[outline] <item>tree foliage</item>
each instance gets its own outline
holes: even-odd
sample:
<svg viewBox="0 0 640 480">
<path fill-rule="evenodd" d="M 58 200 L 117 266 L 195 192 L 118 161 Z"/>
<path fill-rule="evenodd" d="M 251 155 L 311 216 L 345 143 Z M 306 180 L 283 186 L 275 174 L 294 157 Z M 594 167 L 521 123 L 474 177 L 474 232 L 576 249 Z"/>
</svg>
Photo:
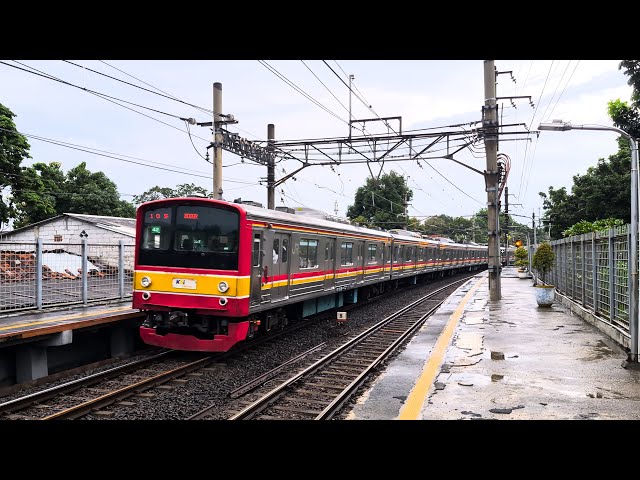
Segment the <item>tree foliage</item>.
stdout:
<svg viewBox="0 0 640 480">
<path fill-rule="evenodd" d="M 528 261 L 528 252 L 526 248 L 522 246 L 520 246 L 514 251 L 514 255 L 516 259 L 515 265 L 522 268 L 527 266 L 529 262 Z"/>
<path fill-rule="evenodd" d="M 593 232 L 609 230 L 609 228 L 621 226 L 625 223 L 620 219 L 608 218 L 591 222 L 582 220 L 561 233 L 565 236 L 571 236 Z"/>
<path fill-rule="evenodd" d="M 542 199 L 546 217 L 551 221 L 551 238 L 561 238 L 563 232 L 581 221 L 594 222 L 601 219 L 612 218 L 622 219 L 626 223 L 630 222 L 630 188 L 631 154 L 629 142 L 621 136 L 618 140 L 619 151 L 607 160 L 600 158 L 595 166 L 589 167 L 584 175 L 574 175 L 570 194 L 565 187 L 556 190 L 551 186 L 548 190 L 548 194 L 538 192 Z"/>
<path fill-rule="evenodd" d="M 608 102 L 608 112 L 610 117 L 614 123 L 614 125 L 623 130 L 636 139 L 640 138 L 640 60 L 624 60 L 619 64 L 619 69 L 624 69 L 624 74 L 629 77 L 628 83 L 632 88 L 632 95 L 631 104 L 623 102 L 619 99 Z"/>
<path fill-rule="evenodd" d="M 532 267 L 544 276 L 549 271 L 553 268 L 555 259 L 555 255 L 551 246 L 548 242 L 544 242 L 539 245 L 534 254 L 532 260 Z"/>
<path fill-rule="evenodd" d="M 392 171 L 388 174 L 384 174 L 378 179 L 368 178 L 365 184 L 357 189 L 354 204 L 349 206 L 347 210 L 347 217 L 353 221 L 360 216 L 366 221 L 362 224 L 372 227 L 378 227 L 383 229 L 406 228 L 409 219 L 404 215 L 405 198 L 408 203 L 413 197 L 413 193 L 403 177 Z"/>
<path fill-rule="evenodd" d="M 139 205 L 145 202 L 167 198 L 198 196 L 211 197 L 211 194 L 204 188 L 191 183 L 192 184 L 179 184 L 174 188 L 155 186 L 141 194 L 133 197 L 132 204 Z"/>
<path fill-rule="evenodd" d="M 49 164 L 36 163 L 29 167 L 23 167 L 12 188 L 15 212 L 14 225 L 17 228 L 64 213 L 71 213 L 112 216 L 135 218 L 135 207 L 130 203 L 121 199 L 116 186 L 103 172 L 91 172 L 86 167 L 86 162 L 81 163 L 64 174 L 58 161 Z"/>
<path fill-rule="evenodd" d="M 20 166 L 23 159 L 30 158 L 29 152 L 30 146 L 24 136 L 17 131 L 16 126 L 13 120 L 16 114 L 0 103 L 0 224 L 8 222 L 13 213 L 11 201 L 7 202 L 4 201 L 1 194 L 6 188 L 12 186 L 20 173 Z"/>
</svg>

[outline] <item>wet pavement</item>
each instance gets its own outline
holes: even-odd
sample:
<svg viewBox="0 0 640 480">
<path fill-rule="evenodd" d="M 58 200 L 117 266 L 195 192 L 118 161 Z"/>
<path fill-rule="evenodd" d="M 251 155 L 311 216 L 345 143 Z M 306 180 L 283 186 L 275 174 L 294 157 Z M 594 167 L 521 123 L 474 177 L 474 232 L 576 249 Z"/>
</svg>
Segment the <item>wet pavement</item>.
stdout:
<svg viewBox="0 0 640 480">
<path fill-rule="evenodd" d="M 414 419 L 435 420 L 458 419 L 640 419 L 640 370 L 621 366 L 627 356 L 623 349 L 603 333 L 573 314 L 557 300 L 552 307 L 537 307 L 532 279 L 519 279 L 514 268 L 506 267 L 502 273 L 502 300 L 489 301 L 487 272 L 482 272 L 464 285 L 446 301 L 401 354 L 394 359 L 352 410 L 348 419 Z"/>
</svg>

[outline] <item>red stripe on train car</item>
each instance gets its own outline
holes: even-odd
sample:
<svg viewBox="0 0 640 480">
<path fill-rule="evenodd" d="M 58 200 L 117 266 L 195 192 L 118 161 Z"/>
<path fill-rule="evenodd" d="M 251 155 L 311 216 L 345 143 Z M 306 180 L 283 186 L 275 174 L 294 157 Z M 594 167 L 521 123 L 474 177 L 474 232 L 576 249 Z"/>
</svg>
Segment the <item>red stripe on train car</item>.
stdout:
<svg viewBox="0 0 640 480">
<path fill-rule="evenodd" d="M 133 292 L 133 308 L 144 310 L 156 310 L 167 311 L 175 309 L 196 309 L 199 313 L 230 317 L 242 317 L 248 315 L 249 311 L 249 298 L 218 297 L 214 296 L 194 295 L 155 292 L 151 292 L 151 297 L 147 300 L 142 300 L 142 292 Z M 219 298 L 224 298 L 228 301 L 224 306 L 219 303 Z"/>
</svg>

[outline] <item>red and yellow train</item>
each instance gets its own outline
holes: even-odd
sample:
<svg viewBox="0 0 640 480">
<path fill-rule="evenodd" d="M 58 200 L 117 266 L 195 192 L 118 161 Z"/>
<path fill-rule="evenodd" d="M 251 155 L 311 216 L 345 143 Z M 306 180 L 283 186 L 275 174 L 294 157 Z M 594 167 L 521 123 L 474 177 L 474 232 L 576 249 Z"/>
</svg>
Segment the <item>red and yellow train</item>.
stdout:
<svg viewBox="0 0 640 480">
<path fill-rule="evenodd" d="M 292 319 L 297 319 L 373 296 L 400 282 L 416 283 L 418 276 L 453 270 L 473 270 L 487 265 L 487 246 L 432 241 L 404 231 L 388 232 L 365 228 L 297 213 L 289 213 L 247 205 L 201 198 L 175 198 L 148 202 L 138 207 L 133 300 L 133 307 L 148 314 L 140 330 L 141 339 L 148 344 L 179 350 L 222 352 L 258 333 L 285 326 Z"/>
</svg>

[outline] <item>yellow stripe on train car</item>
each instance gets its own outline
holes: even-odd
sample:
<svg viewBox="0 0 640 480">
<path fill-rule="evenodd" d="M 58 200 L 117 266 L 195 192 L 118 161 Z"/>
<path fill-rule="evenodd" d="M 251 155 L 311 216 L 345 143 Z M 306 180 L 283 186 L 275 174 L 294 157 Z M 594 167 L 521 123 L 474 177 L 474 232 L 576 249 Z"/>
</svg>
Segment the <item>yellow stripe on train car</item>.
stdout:
<svg viewBox="0 0 640 480">
<path fill-rule="evenodd" d="M 137 270 L 134 274 L 134 289 L 141 291 L 148 290 L 156 292 L 178 293 L 236 297 L 245 297 L 249 296 L 250 290 L 250 276 L 237 276 L 194 274 Z M 151 279 L 151 284 L 148 288 L 144 288 L 141 283 L 142 276 Z M 222 293 L 219 288 L 219 284 L 224 281 L 228 286 L 227 292 Z"/>
</svg>

